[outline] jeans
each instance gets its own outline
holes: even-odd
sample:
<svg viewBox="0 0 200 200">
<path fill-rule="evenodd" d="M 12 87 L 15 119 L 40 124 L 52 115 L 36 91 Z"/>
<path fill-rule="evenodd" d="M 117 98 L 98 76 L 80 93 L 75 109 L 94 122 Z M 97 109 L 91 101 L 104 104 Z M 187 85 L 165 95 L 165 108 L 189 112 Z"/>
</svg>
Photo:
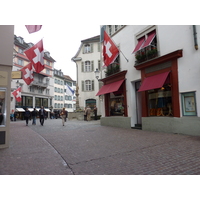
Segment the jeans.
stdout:
<svg viewBox="0 0 200 200">
<path fill-rule="evenodd" d="M 32 124 L 35 125 L 36 125 L 36 116 L 33 116 L 33 119 Z"/>
</svg>

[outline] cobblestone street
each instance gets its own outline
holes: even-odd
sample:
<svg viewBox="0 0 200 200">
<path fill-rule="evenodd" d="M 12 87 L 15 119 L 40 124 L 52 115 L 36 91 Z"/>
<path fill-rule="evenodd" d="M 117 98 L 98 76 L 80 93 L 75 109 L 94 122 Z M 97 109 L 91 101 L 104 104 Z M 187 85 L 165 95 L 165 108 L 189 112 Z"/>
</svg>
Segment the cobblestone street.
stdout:
<svg viewBox="0 0 200 200">
<path fill-rule="evenodd" d="M 60 119 L 49 120 L 45 120 L 44 126 L 41 126 L 38 120 L 35 126 L 29 121 L 29 126 L 25 126 L 25 121 L 11 122 L 11 129 L 10 147 L 6 149 L 0 149 L 0 174 L 3 175 L 95 175 L 200 175 L 200 137 L 157 132 L 151 132 L 139 130 L 118 128 L 101 126 L 99 121 L 93 121 L 89 122 L 73 120 L 69 121 L 63 127 Z"/>
</svg>

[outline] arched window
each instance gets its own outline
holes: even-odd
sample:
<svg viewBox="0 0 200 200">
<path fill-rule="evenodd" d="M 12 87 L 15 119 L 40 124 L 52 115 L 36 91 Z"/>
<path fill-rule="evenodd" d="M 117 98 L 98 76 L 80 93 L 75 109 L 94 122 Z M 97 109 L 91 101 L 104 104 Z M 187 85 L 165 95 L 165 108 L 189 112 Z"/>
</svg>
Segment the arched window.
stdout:
<svg viewBox="0 0 200 200">
<path fill-rule="evenodd" d="M 91 52 L 91 48 L 90 44 L 85 44 L 84 47 L 84 53 L 90 53 Z"/>
</svg>

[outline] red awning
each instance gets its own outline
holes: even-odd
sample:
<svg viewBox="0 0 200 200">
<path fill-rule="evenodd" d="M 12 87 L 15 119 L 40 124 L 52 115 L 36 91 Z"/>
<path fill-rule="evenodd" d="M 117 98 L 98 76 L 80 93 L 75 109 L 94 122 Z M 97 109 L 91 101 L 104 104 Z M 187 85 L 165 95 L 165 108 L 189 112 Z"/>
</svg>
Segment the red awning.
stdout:
<svg viewBox="0 0 200 200">
<path fill-rule="evenodd" d="M 166 72 L 164 73 L 163 73 L 156 75 L 145 78 L 143 82 L 142 83 L 142 84 L 139 89 L 138 92 L 150 90 L 160 88 L 163 86 L 170 72 Z"/>
<path fill-rule="evenodd" d="M 96 95 L 97 96 L 105 94 L 114 92 L 118 91 L 124 80 L 119 80 L 121 81 L 118 81 L 105 85 L 102 86 L 99 91 Z"/>
<path fill-rule="evenodd" d="M 136 46 L 133 52 L 131 53 L 134 53 L 141 49 L 142 46 L 145 40 L 145 37 L 143 37 L 138 40 L 138 44 Z"/>
<path fill-rule="evenodd" d="M 153 31 L 148 34 L 148 38 L 147 39 L 142 47 L 143 48 L 148 47 L 146 46 L 150 45 L 154 38 L 156 34 L 156 33 L 157 32 Z"/>
</svg>

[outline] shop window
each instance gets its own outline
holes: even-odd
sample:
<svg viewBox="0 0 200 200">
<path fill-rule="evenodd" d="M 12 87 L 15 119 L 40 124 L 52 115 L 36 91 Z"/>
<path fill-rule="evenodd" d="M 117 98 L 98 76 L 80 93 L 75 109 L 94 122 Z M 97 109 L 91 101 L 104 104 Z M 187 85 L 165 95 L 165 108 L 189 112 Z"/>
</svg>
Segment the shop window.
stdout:
<svg viewBox="0 0 200 200">
<path fill-rule="evenodd" d="M 124 96 L 121 94 L 117 93 L 113 94 L 115 93 L 110 93 L 110 116 L 123 116 L 124 114 Z"/>
<path fill-rule="evenodd" d="M 162 88 L 150 90 L 148 92 L 148 100 L 149 116 L 173 116 L 172 103 L 171 89 L 171 85 L 169 84 L 165 84 Z"/>
<path fill-rule="evenodd" d="M 6 102 L 5 100 L 6 94 L 6 90 L 4 89 L 0 89 L 0 126 L 2 125 L 6 125 L 5 124 L 6 119 L 5 121 L 6 108 L 6 104 L 5 106 Z"/>
</svg>

